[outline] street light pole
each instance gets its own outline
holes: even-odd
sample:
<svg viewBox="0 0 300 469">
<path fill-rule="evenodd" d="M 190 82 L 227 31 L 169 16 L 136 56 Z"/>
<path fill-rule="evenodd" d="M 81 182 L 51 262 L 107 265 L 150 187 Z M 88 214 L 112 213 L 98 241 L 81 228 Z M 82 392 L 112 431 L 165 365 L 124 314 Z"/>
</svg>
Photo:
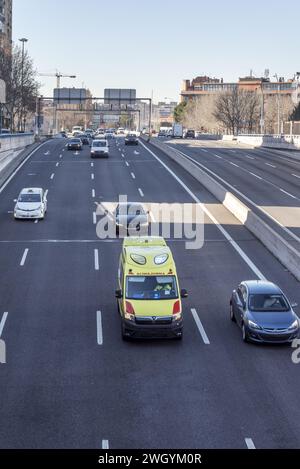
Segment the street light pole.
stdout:
<svg viewBox="0 0 300 469">
<path fill-rule="evenodd" d="M 21 131 L 24 131 L 25 133 L 25 121 L 26 121 L 25 117 L 24 106 L 24 68 L 25 48 L 25 43 L 29 41 L 28 40 L 27 38 L 22 38 L 18 40 L 21 42 L 22 42 L 22 58 L 21 77 L 21 102 L 22 100 L 21 107 Z"/>
</svg>

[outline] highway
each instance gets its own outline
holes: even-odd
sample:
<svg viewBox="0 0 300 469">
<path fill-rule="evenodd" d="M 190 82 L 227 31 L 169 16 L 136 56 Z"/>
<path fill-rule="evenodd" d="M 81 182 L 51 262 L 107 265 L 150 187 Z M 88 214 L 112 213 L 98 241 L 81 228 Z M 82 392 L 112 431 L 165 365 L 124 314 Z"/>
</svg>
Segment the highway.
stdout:
<svg viewBox="0 0 300 469">
<path fill-rule="evenodd" d="M 266 346 L 243 344 L 240 329 L 229 320 L 229 301 L 232 290 L 241 280 L 266 277 L 279 285 L 293 301 L 300 303 L 299 283 L 218 201 L 191 176 L 150 144 L 140 143 L 138 147 L 125 146 L 123 137 L 111 142 L 109 159 L 90 160 L 88 147 L 78 153 L 66 150 L 63 138 L 47 141 L 24 164 L 0 193 L 0 336 L 7 346 L 7 363 L 0 366 L 0 448 L 11 448 L 300 448 L 299 367 L 291 359 L 293 349 L 288 346 Z M 119 194 L 126 194 L 132 201 L 176 203 L 203 203 L 205 208 L 205 242 L 202 250 L 186 250 L 184 240 L 168 240 L 176 262 L 181 287 L 188 290 L 189 296 L 184 302 L 184 337 L 182 342 L 167 340 L 122 342 L 115 297 L 121 240 L 100 240 L 96 233 L 95 202 L 117 202 Z M 267 151 L 204 150 L 185 142 L 179 147 L 212 169 L 260 205 L 298 207 L 300 163 L 282 160 Z M 22 187 L 40 186 L 48 191 L 48 212 L 43 222 L 14 221 L 12 213 L 15 199 Z M 250 170 L 293 195 L 295 199 L 254 176 L 249 177 Z M 300 235 L 298 227 L 293 227 L 293 233 Z"/>
<path fill-rule="evenodd" d="M 285 152 L 269 149 L 256 149 L 241 147 L 236 148 L 223 146 L 212 141 L 208 142 L 187 140 L 173 140 L 165 143 L 186 154 L 221 178 L 220 183 L 226 182 L 229 190 L 234 193 L 248 205 L 259 207 L 260 213 L 265 213 L 287 228 L 287 232 L 293 240 L 300 242 L 300 159 L 296 160 Z"/>
</svg>

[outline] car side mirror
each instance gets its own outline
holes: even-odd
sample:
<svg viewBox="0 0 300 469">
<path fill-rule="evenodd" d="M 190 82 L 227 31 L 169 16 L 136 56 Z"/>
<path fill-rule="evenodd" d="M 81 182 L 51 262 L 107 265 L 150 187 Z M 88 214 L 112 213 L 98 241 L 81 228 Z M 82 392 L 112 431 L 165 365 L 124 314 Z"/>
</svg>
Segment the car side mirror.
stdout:
<svg viewBox="0 0 300 469">
<path fill-rule="evenodd" d="M 122 292 L 122 291 L 123 290 L 119 289 L 115 291 L 115 296 L 117 299 L 121 299 L 123 297 Z"/>
<path fill-rule="evenodd" d="M 188 297 L 188 293 L 186 289 L 181 289 L 180 296 L 181 294 L 181 298 L 186 298 Z"/>
</svg>

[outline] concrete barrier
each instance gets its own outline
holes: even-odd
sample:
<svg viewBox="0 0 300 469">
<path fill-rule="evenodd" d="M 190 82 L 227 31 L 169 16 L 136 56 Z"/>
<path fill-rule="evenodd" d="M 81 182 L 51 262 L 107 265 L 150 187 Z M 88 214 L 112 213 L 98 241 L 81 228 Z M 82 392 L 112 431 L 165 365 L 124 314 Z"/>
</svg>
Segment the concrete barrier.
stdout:
<svg viewBox="0 0 300 469">
<path fill-rule="evenodd" d="M 151 145 L 163 151 L 169 157 L 183 168 L 195 178 L 225 206 L 255 237 L 259 239 L 276 258 L 300 281 L 300 252 L 290 244 L 276 231 L 257 215 L 234 195 L 212 177 L 210 176 L 190 159 L 186 158 L 182 154 L 156 139 L 151 139 Z M 278 224 L 279 230 L 281 229 Z"/>
<path fill-rule="evenodd" d="M 237 136 L 229 135 L 223 135 L 222 140 L 227 141 L 232 141 L 234 140 L 238 143 L 242 143 L 247 144 L 254 147 L 262 147 L 283 149 L 290 150 L 300 150 L 300 135 L 241 135 Z"/>
</svg>

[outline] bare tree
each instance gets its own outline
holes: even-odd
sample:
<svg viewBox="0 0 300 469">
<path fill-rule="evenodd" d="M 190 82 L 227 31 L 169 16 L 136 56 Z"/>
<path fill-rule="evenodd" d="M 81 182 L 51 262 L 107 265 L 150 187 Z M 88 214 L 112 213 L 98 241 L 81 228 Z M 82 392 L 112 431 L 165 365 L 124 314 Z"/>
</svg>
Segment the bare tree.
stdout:
<svg viewBox="0 0 300 469">
<path fill-rule="evenodd" d="M 35 112 L 36 98 L 38 94 L 39 84 L 36 79 L 37 74 L 34 68 L 32 59 L 29 56 L 27 52 L 25 52 L 24 61 L 22 59 L 22 51 L 20 47 L 15 44 L 11 57 L 3 53 L 0 54 L 0 76 L 6 83 L 7 101 L 6 108 L 10 118 L 10 122 L 11 130 L 20 129 L 21 127 L 22 120 L 26 123 L 29 114 Z"/>
</svg>

